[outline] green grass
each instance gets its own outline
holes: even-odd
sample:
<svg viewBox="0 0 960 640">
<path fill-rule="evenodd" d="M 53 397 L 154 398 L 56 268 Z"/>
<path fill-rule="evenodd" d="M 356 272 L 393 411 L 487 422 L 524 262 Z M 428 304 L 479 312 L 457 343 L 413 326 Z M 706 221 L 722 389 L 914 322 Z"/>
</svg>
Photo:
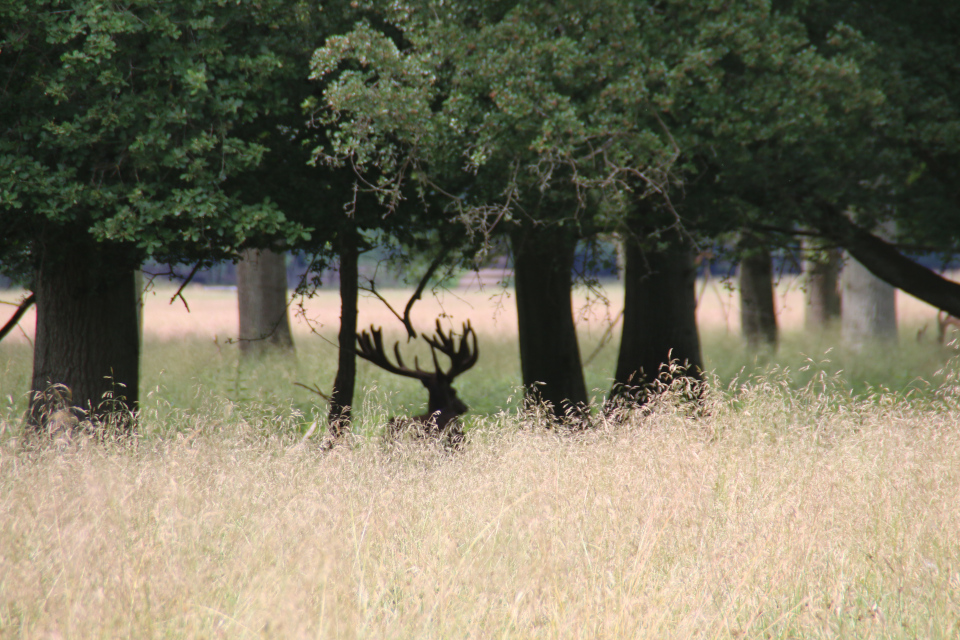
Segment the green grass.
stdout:
<svg viewBox="0 0 960 640">
<path fill-rule="evenodd" d="M 236 345 L 192 338 L 179 341 L 148 341 L 143 348 L 141 388 L 143 413 L 160 425 L 171 416 L 227 401 L 239 410 L 299 415 L 304 426 L 325 413 L 325 404 L 319 397 L 293 384 L 316 385 L 328 392 L 336 373 L 332 347 L 318 335 L 298 339 L 296 358 L 271 357 L 250 361 L 241 361 Z M 715 384 L 724 387 L 735 381 L 773 372 L 795 390 L 824 375 L 831 377 L 836 386 L 861 397 L 884 389 L 900 395 L 928 396 L 938 385 L 937 374 L 957 351 L 953 348 L 911 339 L 915 331 L 906 327 L 899 345 L 858 352 L 843 348 L 837 335 L 813 337 L 803 333 L 786 333 L 775 356 L 749 354 L 738 336 L 709 330 L 702 333 L 704 360 Z M 516 339 L 490 335 L 480 335 L 481 357 L 476 367 L 460 377 L 455 385 L 471 409 L 471 415 L 492 416 L 502 411 L 513 412 L 521 406 L 520 369 Z M 425 410 L 426 392 L 418 382 L 383 373 L 362 360 L 358 367 L 357 391 L 358 415 L 415 415 Z M 0 416 L 10 421 L 25 410 L 32 354 L 27 344 L 9 342 L 0 344 Z M 617 340 L 606 342 L 584 370 L 591 397 L 600 402 L 609 389 L 616 362 Z M 599 335 L 581 336 L 581 352 L 585 359 L 596 351 Z M 408 352 L 428 357 L 422 345 L 403 345 Z"/>
</svg>

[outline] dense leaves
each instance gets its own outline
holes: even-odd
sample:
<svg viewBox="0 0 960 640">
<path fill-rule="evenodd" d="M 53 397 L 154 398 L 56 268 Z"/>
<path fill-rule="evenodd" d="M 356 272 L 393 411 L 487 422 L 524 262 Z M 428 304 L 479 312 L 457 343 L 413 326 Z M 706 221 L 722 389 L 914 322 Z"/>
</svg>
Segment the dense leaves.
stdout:
<svg viewBox="0 0 960 640">
<path fill-rule="evenodd" d="M 222 189 L 223 181 L 257 167 L 268 150 L 255 139 L 237 137 L 238 128 L 254 121 L 282 99 L 271 83 L 282 70 L 282 59 L 267 46 L 284 2 L 147 2 L 135 0 L 123 3 L 34 1 L 4 4 L 0 12 L 2 31 L 0 120 L 5 124 L 0 140 L 0 202 L 3 229 L 0 252 L 4 261 L 27 246 L 48 231 L 70 228 L 73 240 L 119 241 L 136 247 L 135 258 L 174 261 L 228 257 L 251 236 L 268 236 L 296 240 L 307 234 L 267 200 L 244 204 Z"/>
</svg>

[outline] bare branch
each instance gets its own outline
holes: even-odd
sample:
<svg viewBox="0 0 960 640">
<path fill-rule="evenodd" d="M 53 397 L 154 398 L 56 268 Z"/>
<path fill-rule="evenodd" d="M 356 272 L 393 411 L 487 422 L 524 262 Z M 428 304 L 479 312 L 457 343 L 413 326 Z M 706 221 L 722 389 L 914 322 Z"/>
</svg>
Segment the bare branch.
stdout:
<svg viewBox="0 0 960 640">
<path fill-rule="evenodd" d="M 412 324 L 410 317 L 411 310 L 416 301 L 420 300 L 423 292 L 429 281 L 450 252 L 450 247 L 448 246 L 442 249 L 440 253 L 432 262 L 418 284 L 416 289 L 408 301 L 405 307 L 402 321 L 408 333 L 408 339 L 416 339 L 417 333 Z"/>
<path fill-rule="evenodd" d="M 31 292 L 31 293 L 18 307 L 8 322 L 0 330 L 0 341 L 2 341 L 7 335 L 19 322 L 22 317 L 27 311 L 36 301 L 36 294 Z"/>
<path fill-rule="evenodd" d="M 321 391 L 318 385 L 310 386 L 297 382 L 293 382 L 294 385 L 305 389 L 319 396 L 325 400 L 330 403 L 331 399 L 329 395 Z"/>
<path fill-rule="evenodd" d="M 178 296 L 182 301 L 187 311 L 190 311 L 188 304 L 182 293 L 183 289 L 188 285 L 199 270 L 203 262 L 198 262 L 193 268 L 170 300 L 170 304 L 172 304 Z"/>
</svg>

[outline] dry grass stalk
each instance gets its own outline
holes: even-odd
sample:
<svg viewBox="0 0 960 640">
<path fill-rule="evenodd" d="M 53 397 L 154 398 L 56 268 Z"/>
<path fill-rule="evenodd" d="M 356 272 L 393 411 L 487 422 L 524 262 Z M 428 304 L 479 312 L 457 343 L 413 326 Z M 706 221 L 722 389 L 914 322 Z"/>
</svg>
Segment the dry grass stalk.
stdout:
<svg viewBox="0 0 960 640">
<path fill-rule="evenodd" d="M 520 417 L 502 415 L 476 427 L 467 450 L 456 456 L 422 444 L 401 443 L 390 448 L 364 438 L 328 453 L 229 414 L 204 416 L 186 433 L 129 444 L 76 439 L 70 449 L 19 449 L 8 434 L 0 449 L 0 637 L 449 638 L 453 637 L 608 638 L 832 638 L 957 637 L 960 623 L 960 470 L 960 412 L 955 402 L 926 412 L 879 397 L 853 404 L 813 390 L 787 395 L 773 378 L 714 399 L 706 417 L 692 419 L 673 402 L 658 403 L 623 424 L 572 434 L 546 430 Z"/>
</svg>

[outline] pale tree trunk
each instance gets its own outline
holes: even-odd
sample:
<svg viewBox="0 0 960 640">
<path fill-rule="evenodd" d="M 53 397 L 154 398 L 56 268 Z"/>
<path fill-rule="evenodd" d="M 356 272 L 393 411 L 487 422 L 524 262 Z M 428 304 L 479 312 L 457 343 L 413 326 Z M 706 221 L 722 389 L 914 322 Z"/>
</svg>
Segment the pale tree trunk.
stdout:
<svg viewBox="0 0 960 640">
<path fill-rule="evenodd" d="M 691 248 L 678 244 L 661 250 L 644 250 L 635 239 L 625 243 L 626 255 L 623 330 L 614 382 L 611 397 L 624 397 L 644 401 L 644 395 L 638 392 L 660 375 L 663 368 L 673 361 L 686 366 L 686 376 L 700 378 L 703 364 L 696 319 L 696 269 Z"/>
<path fill-rule="evenodd" d="M 843 340 L 855 349 L 859 349 L 870 343 L 884 342 L 889 343 L 897 341 L 896 301 L 896 288 L 875 275 L 865 266 L 855 259 L 848 257 L 841 278 L 842 300 L 841 332 Z M 877 230 L 877 235 L 887 241 L 891 240 L 895 235 L 895 226 L 891 223 L 887 223 Z"/>
<path fill-rule="evenodd" d="M 241 354 L 245 356 L 258 355 L 270 349 L 292 353 L 294 349 L 287 312 L 287 285 L 285 255 L 268 249 L 246 249 L 237 265 L 237 282 L 239 309 L 239 337 Z"/>
<path fill-rule="evenodd" d="M 56 418 L 62 425 L 64 412 L 70 416 L 70 424 L 88 418 L 108 420 L 122 431 L 134 429 L 138 397 L 140 347 L 137 290 L 135 283 L 136 265 L 124 249 L 104 245 L 70 242 L 52 243 L 48 238 L 46 245 L 57 246 L 57 251 L 44 250 L 34 281 L 37 311 L 31 398 L 27 421 L 34 429 L 43 429 Z"/>
<path fill-rule="evenodd" d="M 769 250 L 758 242 L 751 241 L 746 249 L 739 267 L 741 326 L 748 348 L 754 351 L 761 350 L 776 350 L 778 342 L 778 330 L 775 306 L 772 260 Z"/>
<path fill-rule="evenodd" d="M 897 338 L 895 288 L 872 274 L 868 269 L 854 259 L 848 257 L 842 273 L 842 309 L 841 332 L 844 341 L 855 349 L 862 348 L 870 343 L 883 342 L 895 342 Z"/>
<path fill-rule="evenodd" d="M 539 226 L 527 225 L 512 234 L 522 380 L 528 396 L 535 401 L 549 402 L 556 417 L 563 417 L 569 408 L 577 411 L 588 402 L 572 309 L 572 269 L 577 239 L 568 229 L 543 225 Z"/>
<path fill-rule="evenodd" d="M 811 332 L 817 332 L 828 329 L 839 321 L 841 316 L 840 274 L 843 263 L 842 251 L 835 248 L 819 248 L 813 244 L 805 243 L 806 258 L 804 260 L 805 291 L 806 304 L 805 309 L 805 329 Z"/>
</svg>

